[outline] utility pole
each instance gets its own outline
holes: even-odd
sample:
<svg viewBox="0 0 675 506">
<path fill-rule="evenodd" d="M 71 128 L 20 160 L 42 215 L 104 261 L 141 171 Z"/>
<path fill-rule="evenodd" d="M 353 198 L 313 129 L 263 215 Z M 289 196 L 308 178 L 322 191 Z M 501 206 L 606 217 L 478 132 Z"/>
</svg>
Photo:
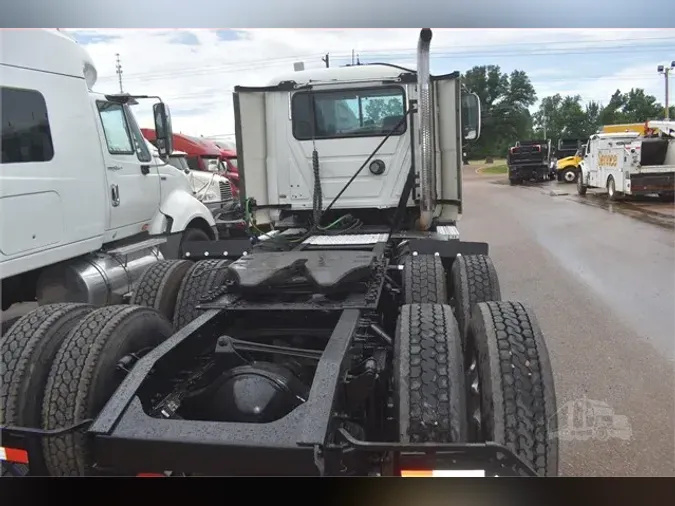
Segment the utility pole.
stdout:
<svg viewBox="0 0 675 506">
<path fill-rule="evenodd" d="M 669 80 L 671 71 L 675 70 L 675 61 L 672 61 L 670 66 L 660 65 L 657 68 L 658 73 L 664 75 L 665 83 L 665 119 L 669 121 Z"/>
<path fill-rule="evenodd" d="M 329 53 L 326 53 L 322 60 L 325 64 L 326 68 L 329 68 L 330 66 Z"/>
<path fill-rule="evenodd" d="M 543 117 L 543 129 L 544 139 L 547 139 L 547 118 L 545 114 Z"/>
<path fill-rule="evenodd" d="M 122 70 L 122 66 L 120 61 L 120 57 L 119 53 L 116 53 L 116 72 L 118 76 L 119 87 L 120 89 L 120 93 L 123 93 L 122 76 L 123 71 Z"/>
</svg>

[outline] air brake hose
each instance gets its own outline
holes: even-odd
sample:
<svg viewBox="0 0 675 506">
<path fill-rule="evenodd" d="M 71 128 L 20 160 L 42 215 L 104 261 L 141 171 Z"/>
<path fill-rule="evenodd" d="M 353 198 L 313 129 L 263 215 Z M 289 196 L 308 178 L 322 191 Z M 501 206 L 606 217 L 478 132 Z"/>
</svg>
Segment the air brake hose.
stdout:
<svg viewBox="0 0 675 506">
<path fill-rule="evenodd" d="M 410 107 L 398 122 L 382 140 L 366 160 L 347 182 L 334 198 L 328 206 L 323 212 L 323 216 L 328 212 L 356 178 L 378 152 L 384 144 L 391 136 L 405 121 L 408 115 L 413 111 Z"/>
</svg>

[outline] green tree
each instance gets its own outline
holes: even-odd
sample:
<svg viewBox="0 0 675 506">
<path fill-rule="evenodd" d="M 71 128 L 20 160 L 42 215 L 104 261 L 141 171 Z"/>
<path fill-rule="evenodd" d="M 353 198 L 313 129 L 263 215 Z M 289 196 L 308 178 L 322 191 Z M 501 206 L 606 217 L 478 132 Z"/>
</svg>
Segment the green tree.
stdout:
<svg viewBox="0 0 675 506">
<path fill-rule="evenodd" d="M 536 92 L 526 72 L 519 70 L 513 71 L 510 75 L 501 71 L 500 67 L 495 65 L 475 66 L 463 75 L 463 83 L 467 90 L 477 94 L 481 100 L 482 118 L 482 130 L 481 137 L 475 142 L 468 143 L 466 147 L 469 157 L 501 156 L 512 143 L 519 138 L 531 136 L 532 122 L 528 107 L 536 102 Z"/>
<path fill-rule="evenodd" d="M 593 133 L 597 132 L 601 125 L 600 122 L 600 115 L 602 110 L 602 106 L 598 102 L 592 101 L 586 104 L 585 116 L 586 114 L 585 123 L 585 130 L 586 134 L 585 137 L 589 136 Z"/>
<path fill-rule="evenodd" d="M 644 89 L 631 89 L 628 93 L 624 95 L 624 105 L 622 111 L 624 121 L 629 123 L 642 122 L 659 117 L 663 115 L 664 107 L 658 103 L 656 97 L 645 94 Z"/>
<path fill-rule="evenodd" d="M 625 104 L 625 97 L 618 88 L 612 96 L 608 104 L 602 108 L 599 116 L 600 124 L 605 125 L 624 123 L 624 117 L 622 111 Z"/>
<path fill-rule="evenodd" d="M 517 70 L 509 74 L 503 73 L 499 66 L 493 65 L 474 66 L 462 76 L 463 85 L 468 91 L 476 93 L 480 97 L 482 109 L 482 135 L 477 141 L 466 143 L 465 148 L 470 158 L 481 158 L 487 156 L 500 156 L 518 140 L 534 137 L 552 139 L 554 146 L 561 137 L 586 138 L 597 131 L 604 125 L 624 123 L 637 123 L 664 117 L 664 106 L 653 96 L 645 93 L 644 89 L 632 88 L 626 94 L 617 89 L 605 104 L 593 101 L 583 104 L 580 95 L 563 96 L 559 94 L 543 97 L 536 112 L 531 115 L 529 109 L 536 101 L 536 91 L 525 71 Z M 670 107 L 670 118 L 675 118 L 675 105 Z"/>
<path fill-rule="evenodd" d="M 369 98 L 364 108 L 364 123 L 367 124 L 371 123 L 378 124 L 384 118 L 388 116 L 403 115 L 403 109 L 401 99 L 393 97 L 388 99 L 384 98 Z"/>
<path fill-rule="evenodd" d="M 537 137 L 547 138 L 552 140 L 555 145 L 560 138 L 573 138 L 584 137 L 589 134 L 588 129 L 587 114 L 581 104 L 581 98 L 579 95 L 562 97 L 559 93 L 556 95 L 542 99 L 540 106 L 534 117 L 535 126 Z"/>
</svg>

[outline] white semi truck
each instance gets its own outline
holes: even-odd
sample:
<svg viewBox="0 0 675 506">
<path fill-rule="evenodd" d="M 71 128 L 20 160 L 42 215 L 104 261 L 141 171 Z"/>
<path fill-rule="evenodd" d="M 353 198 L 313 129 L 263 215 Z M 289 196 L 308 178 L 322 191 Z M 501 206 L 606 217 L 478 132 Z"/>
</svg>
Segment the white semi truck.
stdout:
<svg viewBox="0 0 675 506">
<path fill-rule="evenodd" d="M 199 171 L 190 169 L 187 160 L 187 152 L 179 151 L 174 150 L 169 157 L 166 163 L 180 171 L 184 172 L 189 182 L 192 193 L 196 198 L 207 206 L 211 211 L 224 207 L 223 206 L 236 203 L 232 190 L 232 186 L 228 178 L 216 172 Z M 146 145 L 153 155 L 157 160 L 158 165 L 163 165 L 164 163 L 159 156 L 157 149 L 150 142 L 146 140 Z"/>
<path fill-rule="evenodd" d="M 178 258 L 184 241 L 218 239 L 213 215 L 193 194 L 185 174 L 153 157 L 146 145 L 129 105 L 141 97 L 99 94 L 92 91 L 98 75 L 94 63 L 83 47 L 67 36 L 55 30 L 2 30 L 0 34 L 0 67 L 2 158 L 0 166 L 0 273 L 3 311 L 18 302 L 84 302 L 101 305 L 124 301 L 145 268 L 163 258 Z M 165 161 L 172 148 L 172 131 L 168 108 L 160 101 L 154 105 L 155 127 L 160 134 L 160 155 Z"/>
<path fill-rule="evenodd" d="M 580 176 L 577 181 L 578 194 L 585 195 L 588 188 L 599 188 L 606 189 L 609 200 L 614 200 L 622 196 L 657 194 L 664 200 L 672 200 L 675 193 L 675 121 L 649 121 L 647 125 L 649 133 L 643 136 L 640 132 L 629 131 L 613 133 L 601 133 L 592 135 L 587 144 L 580 167 Z"/>
<path fill-rule="evenodd" d="M 2 379 L 8 393 L 0 397 L 0 434 L 6 474 L 41 476 L 135 475 L 302 476 L 455 476 L 556 475 L 558 467 L 557 410 L 554 380 L 545 341 L 533 312 L 521 303 L 502 300 L 498 276 L 485 243 L 460 240 L 456 224 L 462 212 L 462 143 L 480 136 L 480 105 L 477 96 L 462 92 L 459 72 L 434 76 L 429 73 L 430 28 L 419 31 L 416 69 L 377 64 L 303 71 L 281 77 L 265 87 L 235 87 L 233 100 L 238 163 L 247 215 L 275 225 L 265 240 L 243 237 L 185 244 L 192 264 L 179 283 L 144 283 L 152 276 L 144 274 L 136 291 L 167 304 L 126 304 L 96 308 L 70 303 L 44 306 L 21 318 L 0 341 L 0 353 L 15 364 L 31 364 L 35 367 L 8 367 Z M 172 260 L 153 264 L 146 273 L 191 262 Z"/>
</svg>

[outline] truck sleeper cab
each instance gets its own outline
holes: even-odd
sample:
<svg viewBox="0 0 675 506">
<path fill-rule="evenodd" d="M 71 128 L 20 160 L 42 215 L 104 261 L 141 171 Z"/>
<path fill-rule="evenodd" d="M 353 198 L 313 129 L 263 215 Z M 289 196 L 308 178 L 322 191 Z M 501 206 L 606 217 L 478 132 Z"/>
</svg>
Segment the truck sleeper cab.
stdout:
<svg viewBox="0 0 675 506">
<path fill-rule="evenodd" d="M 96 301 L 119 300 L 119 291 L 129 292 L 145 267 L 163 257 L 177 258 L 184 236 L 216 239 L 215 222 L 210 212 L 193 195 L 185 178 L 159 167 L 148 150 L 129 105 L 135 99 L 122 95 L 103 95 L 92 91 L 97 75 L 94 63 L 82 47 L 67 36 L 55 30 L 5 31 L 0 32 L 2 46 L 0 87 L 2 104 L 2 154 L 0 180 L 0 261 L 3 309 L 16 302 L 37 300 L 42 303 L 66 300 Z M 168 111 L 162 102 L 159 118 L 167 122 L 164 127 L 170 131 Z M 96 287 L 83 280 L 92 273 Z"/>
</svg>

